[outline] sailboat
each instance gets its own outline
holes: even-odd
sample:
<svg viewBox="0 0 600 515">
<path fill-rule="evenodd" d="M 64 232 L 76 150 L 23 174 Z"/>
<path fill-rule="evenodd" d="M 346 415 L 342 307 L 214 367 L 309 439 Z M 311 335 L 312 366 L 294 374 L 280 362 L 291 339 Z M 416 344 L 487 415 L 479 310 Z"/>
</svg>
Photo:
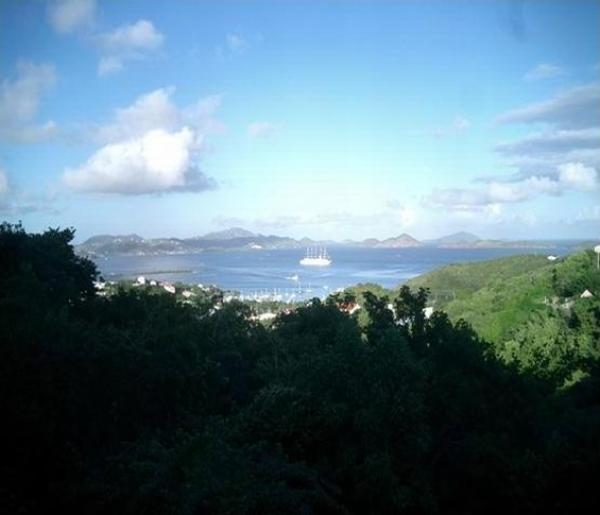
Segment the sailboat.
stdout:
<svg viewBox="0 0 600 515">
<path fill-rule="evenodd" d="M 332 261 L 325 248 L 317 249 L 307 248 L 305 257 L 300 260 L 300 264 L 306 266 L 326 266 L 331 265 Z"/>
</svg>

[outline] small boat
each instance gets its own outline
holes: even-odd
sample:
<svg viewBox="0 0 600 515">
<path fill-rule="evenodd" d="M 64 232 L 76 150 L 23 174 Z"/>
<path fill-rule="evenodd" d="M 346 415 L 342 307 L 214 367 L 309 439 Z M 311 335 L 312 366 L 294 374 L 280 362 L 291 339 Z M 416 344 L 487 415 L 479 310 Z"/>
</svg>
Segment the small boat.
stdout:
<svg viewBox="0 0 600 515">
<path fill-rule="evenodd" d="M 326 266 L 331 265 L 332 261 L 325 248 L 319 249 L 315 249 L 307 248 L 305 257 L 300 260 L 300 264 L 306 266 Z"/>
</svg>

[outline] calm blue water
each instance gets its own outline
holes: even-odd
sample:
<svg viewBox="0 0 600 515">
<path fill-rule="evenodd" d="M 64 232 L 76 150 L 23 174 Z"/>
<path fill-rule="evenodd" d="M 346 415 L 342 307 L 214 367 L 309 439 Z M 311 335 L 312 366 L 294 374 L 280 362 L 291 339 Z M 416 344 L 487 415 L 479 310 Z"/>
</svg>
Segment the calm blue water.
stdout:
<svg viewBox="0 0 600 515">
<path fill-rule="evenodd" d="M 144 275 L 149 279 L 196 284 L 213 284 L 225 290 L 236 291 L 246 295 L 276 293 L 297 298 L 322 297 L 337 289 L 369 281 L 387 287 L 396 286 L 411 278 L 450 263 L 477 261 L 524 253 L 547 255 L 552 252 L 563 256 L 568 250 L 563 248 L 545 249 L 446 249 L 422 248 L 396 249 L 373 249 L 341 247 L 329 249 L 334 263 L 324 268 L 305 267 L 298 264 L 304 253 L 302 249 L 211 252 L 192 254 L 148 256 L 116 256 L 98 260 L 97 265 L 106 280 L 126 279 Z"/>
</svg>

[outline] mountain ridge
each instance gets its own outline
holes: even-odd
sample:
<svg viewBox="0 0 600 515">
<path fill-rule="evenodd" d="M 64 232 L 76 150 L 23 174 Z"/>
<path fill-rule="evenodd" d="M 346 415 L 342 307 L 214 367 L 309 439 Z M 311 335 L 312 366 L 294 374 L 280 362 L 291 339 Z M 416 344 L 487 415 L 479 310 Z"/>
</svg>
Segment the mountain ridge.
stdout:
<svg viewBox="0 0 600 515">
<path fill-rule="evenodd" d="M 339 246 L 382 249 L 389 248 L 417 248 L 425 246 L 431 246 L 439 248 L 511 248 L 527 247 L 546 248 L 552 246 L 540 241 L 514 241 L 481 239 L 474 234 L 463 231 L 444 236 L 434 240 L 421 241 L 406 233 L 384 239 L 370 238 L 359 241 L 346 239 L 342 241 L 316 240 L 304 237 L 299 239 L 283 236 L 259 234 L 239 227 L 232 227 L 221 231 L 215 231 L 199 236 L 188 238 L 165 237 L 161 238 L 144 238 L 134 233 L 125 235 L 112 235 L 104 234 L 92 236 L 75 247 L 79 254 L 91 256 L 176 254 L 231 250 L 290 249 L 303 248 L 311 246 Z"/>
</svg>

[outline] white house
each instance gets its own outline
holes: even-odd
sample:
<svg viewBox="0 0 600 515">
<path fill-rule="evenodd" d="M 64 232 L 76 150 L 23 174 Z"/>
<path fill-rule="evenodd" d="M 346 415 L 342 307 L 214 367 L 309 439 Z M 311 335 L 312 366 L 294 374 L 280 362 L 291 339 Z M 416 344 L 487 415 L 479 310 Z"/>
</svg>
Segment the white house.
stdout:
<svg viewBox="0 0 600 515">
<path fill-rule="evenodd" d="M 266 312 L 260 314 L 255 317 L 252 318 L 259 321 L 267 321 L 275 319 L 277 315 L 274 313 L 270 312 Z"/>
<path fill-rule="evenodd" d="M 590 298 L 594 296 L 590 291 L 586 289 L 580 296 L 580 298 Z"/>
</svg>

